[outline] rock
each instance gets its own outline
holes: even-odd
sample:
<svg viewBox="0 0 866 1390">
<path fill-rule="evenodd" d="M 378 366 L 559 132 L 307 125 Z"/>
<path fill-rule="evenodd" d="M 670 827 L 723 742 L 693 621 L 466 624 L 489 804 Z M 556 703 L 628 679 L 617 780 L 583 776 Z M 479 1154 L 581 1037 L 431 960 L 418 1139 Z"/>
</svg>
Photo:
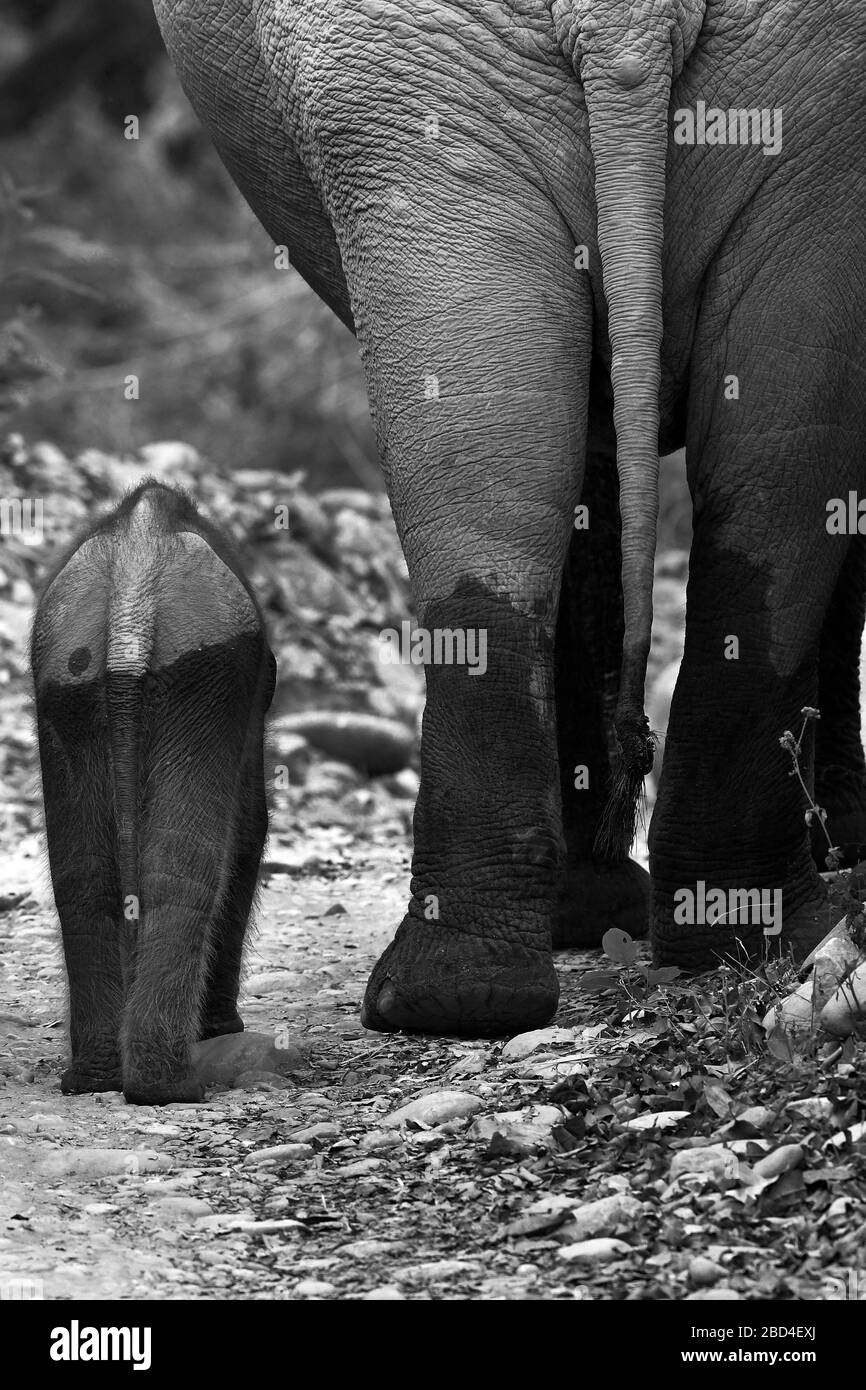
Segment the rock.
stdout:
<svg viewBox="0 0 866 1390">
<path fill-rule="evenodd" d="M 745 1109 L 735 1116 L 735 1124 L 744 1126 L 759 1134 L 765 1132 L 771 1128 L 776 1118 L 776 1112 L 765 1106 L 752 1106 Z"/>
<path fill-rule="evenodd" d="M 282 727 L 282 716 L 269 723 L 268 730 L 269 747 L 272 752 L 271 761 L 277 765 L 283 765 L 287 768 L 290 785 L 305 782 L 307 772 L 313 760 L 313 751 L 307 740 L 300 735 Z"/>
<path fill-rule="evenodd" d="M 617 1193 L 579 1206 L 574 1210 L 572 1219 L 565 1230 L 573 1242 L 583 1241 L 590 1237 L 609 1235 L 615 1231 L 629 1229 L 635 1224 L 642 1212 L 642 1205 L 636 1198 L 624 1193 Z"/>
<path fill-rule="evenodd" d="M 415 739 L 413 731 L 398 722 L 375 715 L 343 712 L 308 711 L 304 713 L 284 717 L 281 721 L 281 729 L 301 735 L 311 745 L 371 776 L 396 773 L 408 765 L 413 755 Z"/>
<path fill-rule="evenodd" d="M 362 1301 L 406 1301 L 405 1296 L 395 1285 L 383 1285 L 369 1291 L 362 1296 Z"/>
<path fill-rule="evenodd" d="M 294 1290 L 295 1297 L 319 1299 L 329 1299 L 334 1297 L 337 1291 L 335 1286 L 329 1283 L 312 1279 L 299 1281 Z"/>
<path fill-rule="evenodd" d="M 634 1252 L 631 1246 L 620 1240 L 606 1237 L 580 1241 L 563 1247 L 556 1253 L 558 1258 L 569 1263 L 583 1263 L 593 1265 L 606 1263 Z"/>
<path fill-rule="evenodd" d="M 419 775 L 412 768 L 406 767 L 399 772 L 387 779 L 384 784 L 391 793 L 400 798 L 413 801 L 417 799 L 420 783 Z"/>
<path fill-rule="evenodd" d="M 407 1242 L 373 1239 L 360 1239 L 338 1247 L 335 1253 L 339 1256 L 360 1260 L 365 1260 L 382 1255 L 393 1255 L 401 1252 L 407 1248 Z"/>
<path fill-rule="evenodd" d="M 727 1179 L 736 1179 L 739 1171 L 739 1162 L 735 1152 L 723 1145 L 711 1145 L 703 1147 L 679 1150 L 673 1154 L 669 1172 L 669 1180 L 673 1181 L 685 1174 L 702 1174 L 707 1175 L 717 1182 Z"/>
<path fill-rule="evenodd" d="M 389 1128 L 415 1122 L 432 1126 L 473 1114 L 483 1107 L 484 1101 L 474 1094 L 460 1091 L 440 1091 L 419 1098 L 404 1105 L 382 1119 L 381 1124 Z"/>
<path fill-rule="evenodd" d="M 174 475 L 180 472 L 195 472 L 200 466 L 200 456 L 192 446 L 182 441 L 164 440 L 149 443 L 139 447 L 138 453 L 149 473 L 168 475 L 166 481 L 172 481 Z"/>
<path fill-rule="evenodd" d="M 833 1105 L 830 1099 L 826 1097 L 811 1097 L 789 1102 L 785 1107 L 786 1113 L 808 1121 L 818 1121 L 829 1118 L 833 1112 Z"/>
<path fill-rule="evenodd" d="M 295 1090 L 295 1083 L 290 1079 L 275 1072 L 258 1070 L 251 1070 L 240 1074 L 232 1084 L 232 1089 L 243 1090 L 262 1090 L 266 1091 Z"/>
<path fill-rule="evenodd" d="M 77 1176 L 95 1178 L 125 1174 L 136 1176 L 142 1173 L 172 1169 L 173 1163 L 168 1156 L 151 1150 L 143 1149 L 83 1148 L 51 1153 L 39 1164 L 40 1171 L 47 1177 Z"/>
<path fill-rule="evenodd" d="M 295 973 L 288 971 L 274 970 L 255 974 L 251 976 L 243 983 L 242 992 L 253 997 L 261 997 L 284 990 L 287 994 L 296 978 Z"/>
<path fill-rule="evenodd" d="M 778 1029 L 787 1034 L 807 1033 L 812 1031 L 814 1014 L 813 1005 L 813 981 L 808 979 L 782 1001 L 774 1006 L 767 1012 L 762 1021 L 762 1026 L 768 1034 Z"/>
<path fill-rule="evenodd" d="M 223 1035 L 194 1044 L 191 1050 L 192 1063 L 195 1076 L 206 1085 L 218 1084 L 230 1087 L 236 1086 L 240 1077 L 249 1072 L 280 1072 L 284 1070 L 297 1070 L 303 1060 L 297 1049 L 290 1047 L 284 1050 L 277 1049 L 272 1035 L 249 1031 L 240 1033 Z"/>
<path fill-rule="evenodd" d="M 280 1163 L 300 1162 L 313 1156 L 314 1151 L 312 1145 L 305 1143 L 294 1142 L 270 1147 L 255 1151 L 247 1155 L 244 1160 L 244 1166 L 254 1167 L 269 1166 L 275 1166 Z"/>
<path fill-rule="evenodd" d="M 801 972 L 813 965 L 817 956 L 830 941 L 843 936 L 850 939 L 847 927 L 847 921 L 844 915 L 825 936 L 804 960 L 800 968 Z M 864 644 L 864 652 L 866 652 L 866 644 Z"/>
<path fill-rule="evenodd" d="M 401 1137 L 395 1134 L 379 1130 L 367 1132 L 360 1140 L 360 1148 L 366 1150 L 392 1149 L 399 1146 L 403 1141 Z"/>
<path fill-rule="evenodd" d="M 547 1194 L 533 1201 L 525 1210 L 526 1215 L 545 1213 L 560 1213 L 575 1209 L 575 1198 L 566 1194 Z"/>
<path fill-rule="evenodd" d="M 741 1295 L 735 1290 L 727 1286 L 717 1286 L 719 1287 L 700 1289 L 687 1295 L 686 1301 L 741 1301 Z"/>
<path fill-rule="evenodd" d="M 367 1176 L 383 1166 L 383 1160 L 375 1157 L 367 1157 L 352 1162 L 339 1170 L 341 1177 L 358 1177 Z"/>
<path fill-rule="evenodd" d="M 153 1203 L 151 1209 L 159 1215 L 171 1220 L 184 1217 L 196 1219 L 212 1215 L 214 1211 L 207 1201 L 190 1197 L 176 1196 L 165 1196 Z"/>
<path fill-rule="evenodd" d="M 502 1049 L 501 1056 L 502 1060 L 521 1060 L 540 1048 L 559 1043 L 573 1042 L 578 1030 L 569 1028 L 549 1027 L 520 1034 L 508 1040 Z"/>
<path fill-rule="evenodd" d="M 475 1261 L 455 1259 L 444 1259 L 436 1261 L 429 1261 L 403 1267 L 397 1270 L 397 1277 L 402 1281 L 413 1283 L 427 1283 L 456 1278 L 462 1275 L 477 1275 L 479 1267 Z"/>
<path fill-rule="evenodd" d="M 824 941 L 816 950 L 813 971 L 815 1010 L 821 1011 L 845 979 L 857 966 L 861 958 L 859 951 L 846 931 Z"/>
<path fill-rule="evenodd" d="M 307 1144 L 320 1141 L 336 1140 L 340 1138 L 341 1132 L 339 1125 L 329 1121 L 322 1121 L 313 1124 L 292 1135 L 293 1142 Z"/>
<path fill-rule="evenodd" d="M 388 514 L 388 505 L 385 497 L 360 488 L 340 487 L 325 490 L 319 494 L 316 500 L 325 513 L 332 516 L 341 510 L 348 510 L 371 521 L 386 518 Z"/>
<path fill-rule="evenodd" d="M 644 1112 L 626 1121 L 624 1127 L 630 1130 L 643 1131 L 665 1130 L 677 1127 L 691 1112 L 683 1110 L 669 1110 L 671 1111 Z"/>
<path fill-rule="evenodd" d="M 716 1284 L 726 1273 L 724 1268 L 708 1258 L 701 1256 L 697 1256 L 690 1261 L 687 1272 L 688 1281 L 695 1287 L 704 1287 Z"/>
<path fill-rule="evenodd" d="M 830 998 L 821 1010 L 820 1017 L 821 1026 L 836 1036 L 848 1036 L 866 1015 L 866 962 L 852 972 Z"/>
<path fill-rule="evenodd" d="M 769 1179 L 777 1177 L 783 1173 L 801 1167 L 804 1161 L 804 1151 L 799 1144 L 789 1144 L 781 1146 L 754 1163 L 753 1172 L 758 1178 Z"/>
<path fill-rule="evenodd" d="M 469 1137 L 488 1141 L 493 1151 L 498 1154 L 521 1157 L 556 1148 L 552 1133 L 553 1127 L 562 1123 L 563 1114 L 559 1107 L 546 1105 L 531 1105 L 520 1111 L 500 1112 L 480 1117 L 474 1121 L 469 1130 Z"/>
</svg>

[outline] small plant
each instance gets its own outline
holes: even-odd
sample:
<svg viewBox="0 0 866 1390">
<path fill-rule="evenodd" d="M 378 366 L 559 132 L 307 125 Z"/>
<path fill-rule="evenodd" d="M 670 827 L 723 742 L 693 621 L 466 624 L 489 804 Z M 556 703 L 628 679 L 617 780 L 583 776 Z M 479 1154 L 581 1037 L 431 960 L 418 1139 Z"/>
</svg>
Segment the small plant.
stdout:
<svg viewBox="0 0 866 1390">
<path fill-rule="evenodd" d="M 866 894 L 866 863 L 857 864 L 853 870 L 842 870 L 842 848 L 833 845 L 826 826 L 828 812 L 816 802 L 804 779 L 801 767 L 802 741 L 808 725 L 821 718 L 818 708 L 802 707 L 803 724 L 796 739 L 791 731 L 785 731 L 779 739 L 780 746 L 788 752 L 792 763 L 790 775 L 798 780 L 807 804 L 804 816 L 806 824 L 811 827 L 817 823 L 827 842 L 828 852 L 824 860 L 828 871 L 826 878 L 830 900 L 845 917 L 846 930 L 859 949 L 866 949 L 866 916 L 863 911 L 863 898 Z"/>
</svg>

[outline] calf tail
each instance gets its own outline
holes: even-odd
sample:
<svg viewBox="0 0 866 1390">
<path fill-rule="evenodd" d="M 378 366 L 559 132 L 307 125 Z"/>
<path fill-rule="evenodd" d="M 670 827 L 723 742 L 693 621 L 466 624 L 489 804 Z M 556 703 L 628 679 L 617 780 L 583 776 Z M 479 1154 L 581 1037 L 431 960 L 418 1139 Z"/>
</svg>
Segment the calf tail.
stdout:
<svg viewBox="0 0 866 1390">
<path fill-rule="evenodd" d="M 108 643 L 106 667 L 106 694 L 112 767 L 117 863 L 122 899 L 123 923 L 120 938 L 120 957 L 124 996 L 128 994 L 133 978 L 140 912 L 139 869 L 140 817 L 140 749 L 142 729 L 143 692 L 153 648 L 155 621 L 154 585 L 139 571 L 133 554 L 129 569 L 112 585 L 108 618 Z"/>
</svg>

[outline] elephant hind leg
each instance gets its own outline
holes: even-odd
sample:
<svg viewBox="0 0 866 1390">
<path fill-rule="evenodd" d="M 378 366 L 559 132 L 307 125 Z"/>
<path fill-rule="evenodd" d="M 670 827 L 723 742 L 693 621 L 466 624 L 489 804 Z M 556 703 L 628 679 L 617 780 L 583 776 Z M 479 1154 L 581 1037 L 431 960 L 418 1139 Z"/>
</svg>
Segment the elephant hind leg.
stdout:
<svg viewBox="0 0 866 1390">
<path fill-rule="evenodd" d="M 140 919 L 138 923 L 134 978 L 125 1007 L 121 1032 L 124 1095 L 133 1103 L 155 1104 L 202 1099 L 203 1086 L 191 1066 L 190 1047 L 200 1037 L 207 1010 L 208 982 L 220 969 L 219 951 L 228 945 L 217 929 L 230 924 L 239 955 L 244 922 L 237 921 L 237 901 L 226 902 L 232 885 L 252 735 L 261 736 L 261 715 L 255 712 L 259 638 L 244 637 L 186 655 L 165 671 L 153 676 L 144 705 L 147 712 L 143 739 L 144 791 L 139 842 Z M 225 979 L 219 1000 L 230 1020 L 236 999 Z M 230 971 L 236 989 L 237 971 Z"/>
<path fill-rule="evenodd" d="M 596 365 L 592 373 L 586 463 L 582 492 L 564 568 L 556 633 L 555 680 L 558 750 L 563 818 L 564 856 L 560 869 L 557 911 L 553 927 L 553 947 L 599 946 L 606 930 L 617 927 L 638 938 L 648 933 L 650 876 L 631 858 L 615 862 L 597 859 L 592 849 L 609 790 L 614 714 L 618 695 L 623 636 L 623 614 L 618 486 L 610 388 L 606 373 Z"/>
<path fill-rule="evenodd" d="M 851 865 L 866 857 L 866 766 L 861 735 L 860 690 L 860 662 L 861 640 L 866 614 L 866 537 L 850 537 L 849 548 L 822 627 L 819 660 L 819 706 L 821 717 L 816 726 L 815 759 L 815 799 L 827 812 L 827 836 L 813 823 L 812 853 L 820 869 L 825 867 L 828 834 L 833 845 L 842 847 L 844 864 Z"/>
</svg>

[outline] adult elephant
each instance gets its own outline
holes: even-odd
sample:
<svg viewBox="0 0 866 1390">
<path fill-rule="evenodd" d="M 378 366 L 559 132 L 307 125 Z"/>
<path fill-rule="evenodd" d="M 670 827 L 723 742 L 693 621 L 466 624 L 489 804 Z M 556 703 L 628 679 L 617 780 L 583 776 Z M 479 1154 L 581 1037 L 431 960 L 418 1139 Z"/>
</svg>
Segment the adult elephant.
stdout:
<svg viewBox="0 0 866 1390">
<path fill-rule="evenodd" d="M 764 940 L 763 925 L 678 921 L 679 890 L 711 887 L 782 890 L 782 946 L 809 949 L 828 926 L 826 899 L 810 851 L 802 797 L 778 738 L 807 704 L 823 707 L 814 768 L 835 839 L 866 840 L 866 796 L 855 677 L 866 582 L 862 541 L 827 532 L 827 500 L 863 486 L 866 415 L 866 112 L 862 100 L 866 12 L 861 0 L 552 0 L 457 0 L 447 7 L 424 0 L 156 0 L 164 35 L 188 93 L 243 193 L 303 276 L 359 338 L 386 482 L 424 627 L 487 629 L 485 675 L 450 665 L 429 665 L 410 909 L 368 983 L 364 1018 L 371 1028 L 483 1034 L 530 1027 L 550 1018 L 558 996 L 550 942 L 594 942 L 610 924 L 640 930 L 646 918 L 647 884 L 628 856 L 637 795 L 652 752 L 642 699 L 651 625 L 659 450 L 686 445 L 695 522 L 686 639 L 651 842 L 652 920 L 657 960 L 697 967 Z"/>
</svg>

